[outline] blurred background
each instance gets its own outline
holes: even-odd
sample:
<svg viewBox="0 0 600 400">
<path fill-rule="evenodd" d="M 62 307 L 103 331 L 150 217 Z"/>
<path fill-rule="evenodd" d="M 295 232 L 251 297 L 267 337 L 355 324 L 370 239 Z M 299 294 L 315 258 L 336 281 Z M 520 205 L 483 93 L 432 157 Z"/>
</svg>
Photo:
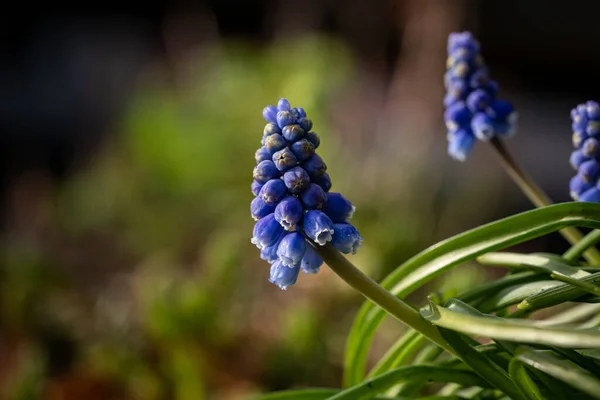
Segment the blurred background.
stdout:
<svg viewBox="0 0 600 400">
<path fill-rule="evenodd" d="M 351 260 L 378 280 L 409 257 L 447 236 L 532 207 L 494 161 L 491 150 L 480 142 L 468 162 L 458 163 L 447 158 L 442 102 L 447 33 L 471 29 L 481 40 L 484 56 L 500 86 L 503 98 L 513 101 L 520 113 L 520 133 L 507 143 L 517 159 L 557 201 L 568 201 L 571 107 L 598 95 L 598 2 L 545 0 L 492 2 L 457 0 L 379 0 L 365 1 L 213 0 L 209 1 L 148 3 L 133 12 L 115 12 L 108 3 L 84 13 L 6 12 L 0 18 L 0 189 L 1 193 L 0 338 L 0 399 L 178 399 L 247 399 L 261 392 L 310 386 L 340 386 L 345 338 L 361 299 L 325 267 L 317 276 L 304 276 L 285 293 L 267 281 L 269 268 L 250 241 L 253 222 L 249 213 L 251 172 L 263 129 L 262 108 L 284 97 L 307 111 L 323 141 L 320 152 L 328 164 L 335 191 L 343 192 L 359 208 L 353 221 L 365 239 L 364 248 Z M 409 299 L 418 305 L 431 290 L 470 287 L 498 273 L 469 263 L 434 281 Z M 402 325 L 388 321 L 378 335 L 372 361 L 403 332 Z M 568 245 L 557 235 L 519 246 L 522 251 L 564 251 Z"/>
</svg>

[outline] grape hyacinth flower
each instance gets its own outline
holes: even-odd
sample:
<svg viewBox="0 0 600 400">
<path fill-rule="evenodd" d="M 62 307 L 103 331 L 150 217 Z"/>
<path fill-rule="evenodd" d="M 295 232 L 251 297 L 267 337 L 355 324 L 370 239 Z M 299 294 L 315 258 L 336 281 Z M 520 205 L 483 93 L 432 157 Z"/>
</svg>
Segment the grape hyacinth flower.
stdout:
<svg viewBox="0 0 600 400">
<path fill-rule="evenodd" d="M 339 252 L 355 254 L 363 240 L 356 228 L 349 223 L 355 209 L 351 202 L 339 193 L 330 192 L 332 185 L 326 164 L 316 152 L 321 142 L 318 134 L 312 131 L 313 124 L 302 108 L 292 107 L 287 99 L 281 98 L 276 106 L 271 105 L 264 108 L 263 116 L 267 123 L 264 129 L 260 147 L 255 154 L 256 166 L 253 172 L 252 192 L 255 197 L 250 205 L 251 215 L 256 221 L 251 242 L 259 248 L 261 258 L 272 264 L 268 280 L 284 290 L 295 283 L 301 270 L 307 274 L 316 274 L 324 262 L 307 241 L 311 241 L 316 246 L 322 246 L 330 242 Z"/>
<path fill-rule="evenodd" d="M 594 101 L 588 101 L 587 103 L 578 105 L 571 111 L 572 127 L 573 132 L 572 139 L 573 145 L 575 149 L 570 156 L 570 164 L 577 172 L 570 182 L 569 189 L 571 197 L 576 201 L 591 202 L 600 202 L 600 114 L 600 105 Z"/>
<path fill-rule="evenodd" d="M 445 111 L 444 117 L 448 133 L 448 154 L 457 161 L 465 161 L 471 152 L 476 140 L 488 141 L 496 137 L 510 137 L 516 132 L 517 122 L 517 115 L 511 103 L 497 98 L 498 84 L 490 78 L 489 72 L 480 53 L 480 45 L 471 32 L 450 33 L 448 40 L 448 46 L 447 71 L 444 78 L 446 93 L 444 100 Z"/>
</svg>

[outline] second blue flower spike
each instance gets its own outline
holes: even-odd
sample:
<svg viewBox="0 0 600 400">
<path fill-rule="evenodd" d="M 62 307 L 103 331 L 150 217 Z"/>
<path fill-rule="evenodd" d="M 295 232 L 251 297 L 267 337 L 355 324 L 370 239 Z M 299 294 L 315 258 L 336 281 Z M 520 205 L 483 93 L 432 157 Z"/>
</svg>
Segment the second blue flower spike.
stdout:
<svg viewBox="0 0 600 400">
<path fill-rule="evenodd" d="M 495 137 L 510 137 L 516 132 L 517 124 L 517 115 L 511 103 L 497 98 L 498 84 L 490 78 L 489 72 L 480 53 L 480 44 L 470 32 L 450 33 L 448 40 L 448 47 L 447 70 L 444 79 L 446 90 L 444 101 L 446 109 L 444 117 L 448 133 L 448 153 L 454 160 L 465 161 L 471 152 L 476 139 L 487 141 Z"/>
</svg>

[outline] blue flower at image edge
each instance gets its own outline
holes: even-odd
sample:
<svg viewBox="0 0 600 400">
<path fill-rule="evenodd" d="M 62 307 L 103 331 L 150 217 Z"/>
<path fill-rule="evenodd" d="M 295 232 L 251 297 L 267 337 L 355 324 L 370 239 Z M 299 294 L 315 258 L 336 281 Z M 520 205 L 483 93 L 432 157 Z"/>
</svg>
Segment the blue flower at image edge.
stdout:
<svg viewBox="0 0 600 400">
<path fill-rule="evenodd" d="M 484 141 L 488 141 L 495 137 L 510 137 L 516 132 L 518 116 L 511 103 L 497 98 L 498 86 L 496 81 L 491 80 L 489 72 L 480 53 L 480 46 L 478 42 L 470 32 L 450 33 L 448 40 L 448 47 L 447 70 L 444 77 L 446 92 L 444 99 L 445 110 L 444 117 L 448 133 L 448 154 L 457 161 L 465 161 L 471 152 L 477 139 Z"/>
<path fill-rule="evenodd" d="M 575 149 L 570 156 L 570 164 L 577 172 L 575 176 L 571 179 L 569 189 L 571 197 L 576 201 L 591 202 L 600 202 L 600 105 L 594 101 L 588 101 L 587 103 L 578 105 L 571 111 L 572 127 L 572 141 Z"/>
<path fill-rule="evenodd" d="M 313 125 L 303 109 L 298 107 L 292 108 L 287 99 L 281 98 L 276 106 L 270 105 L 264 108 L 263 116 L 267 123 L 264 129 L 260 147 L 255 153 L 256 165 L 253 172 L 252 192 L 255 196 L 250 205 L 251 215 L 256 221 L 251 242 L 260 248 L 260 257 L 271 264 L 269 280 L 284 290 L 295 283 L 301 270 L 307 274 L 316 274 L 324 263 L 307 239 L 317 246 L 322 246 L 329 242 L 339 251 L 345 254 L 355 254 L 363 240 L 356 228 L 349 223 L 355 210 L 351 202 L 339 193 L 330 192 L 332 185 L 325 163 L 316 151 L 320 144 L 320 137 L 311 130 Z"/>
</svg>

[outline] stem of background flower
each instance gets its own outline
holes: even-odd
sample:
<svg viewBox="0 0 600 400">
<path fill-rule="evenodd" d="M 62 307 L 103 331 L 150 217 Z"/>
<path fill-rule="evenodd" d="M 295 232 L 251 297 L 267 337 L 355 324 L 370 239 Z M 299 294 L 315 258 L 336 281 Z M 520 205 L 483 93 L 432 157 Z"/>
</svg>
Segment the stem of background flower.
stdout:
<svg viewBox="0 0 600 400">
<path fill-rule="evenodd" d="M 390 293 L 361 271 L 349 261 L 329 243 L 324 246 L 319 246 L 313 245 L 311 240 L 308 240 L 309 243 L 333 271 L 348 284 L 374 303 L 405 324 L 419 332 L 431 341 L 446 350 L 452 354 L 456 355 L 454 351 L 451 347 L 441 335 L 436 327 L 421 317 L 419 313 L 406 303 Z"/>
<path fill-rule="evenodd" d="M 585 251 L 593 246 L 600 241 L 600 230 L 593 230 L 580 241 L 563 254 L 563 258 L 570 261 L 577 261 Z"/>
<path fill-rule="evenodd" d="M 539 208 L 554 204 L 548 196 L 518 165 L 500 139 L 494 137 L 490 142 L 502 166 L 517 185 L 535 206 Z M 569 227 L 559 231 L 567 241 L 574 245 L 583 239 L 583 235 L 577 228 Z M 583 255 L 589 263 L 596 265 L 600 265 L 600 252 L 594 247 L 589 247 Z"/>
</svg>

